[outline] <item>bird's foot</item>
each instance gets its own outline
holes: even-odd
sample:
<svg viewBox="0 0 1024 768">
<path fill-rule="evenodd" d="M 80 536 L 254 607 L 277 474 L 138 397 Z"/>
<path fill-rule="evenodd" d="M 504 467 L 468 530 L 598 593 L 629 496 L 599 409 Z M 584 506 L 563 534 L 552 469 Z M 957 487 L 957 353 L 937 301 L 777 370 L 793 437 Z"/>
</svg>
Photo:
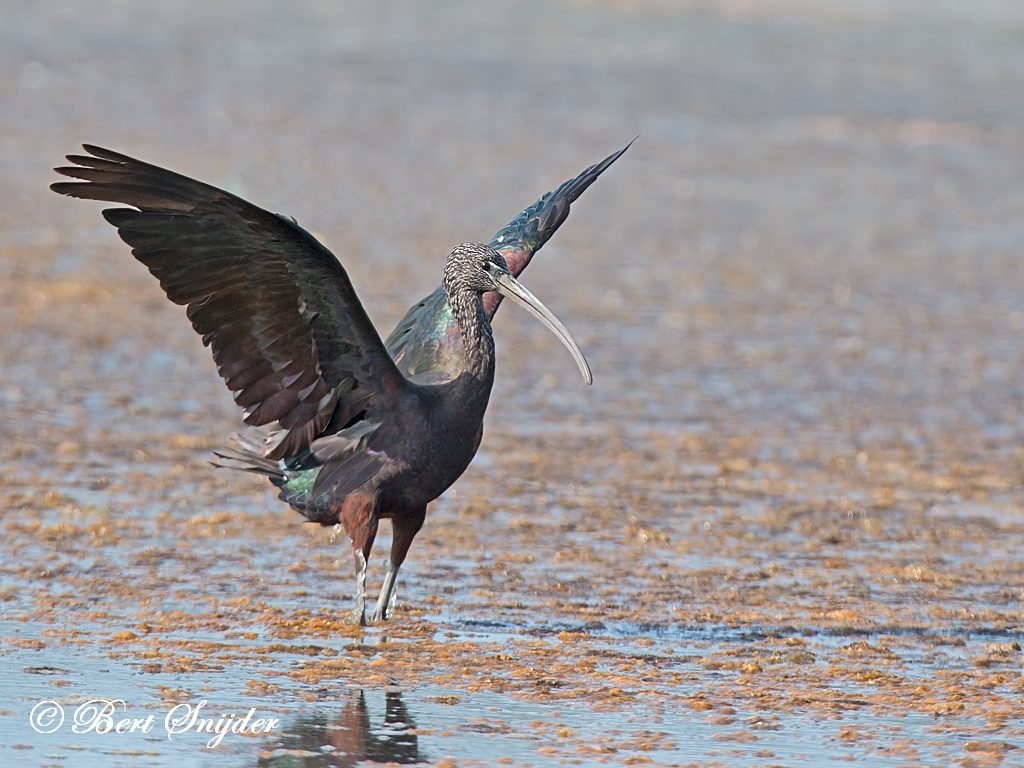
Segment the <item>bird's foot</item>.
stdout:
<svg viewBox="0 0 1024 768">
<path fill-rule="evenodd" d="M 365 613 L 365 605 L 359 604 L 348 617 L 348 622 L 356 626 L 366 626 L 367 624 Z M 374 622 L 377 619 L 373 619 Z"/>
<path fill-rule="evenodd" d="M 374 624 L 392 619 L 394 615 L 396 600 L 393 593 L 392 598 L 384 608 L 378 602 L 371 614 L 370 623 Z"/>
<path fill-rule="evenodd" d="M 373 624 L 389 620 L 393 615 L 394 607 L 394 600 L 392 599 L 390 603 L 384 606 L 379 600 L 371 614 L 370 623 Z"/>
</svg>

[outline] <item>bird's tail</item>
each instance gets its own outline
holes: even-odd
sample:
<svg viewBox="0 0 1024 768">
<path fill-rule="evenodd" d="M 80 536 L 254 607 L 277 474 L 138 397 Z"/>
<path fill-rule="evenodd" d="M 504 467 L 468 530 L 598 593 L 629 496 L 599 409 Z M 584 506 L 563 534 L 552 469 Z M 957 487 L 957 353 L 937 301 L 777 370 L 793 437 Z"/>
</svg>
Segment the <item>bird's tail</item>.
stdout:
<svg viewBox="0 0 1024 768">
<path fill-rule="evenodd" d="M 338 522 L 337 514 L 331 510 L 329 499 L 314 497 L 311 491 L 319 470 L 319 465 L 309 468 L 286 466 L 286 462 L 267 459 L 263 453 L 266 443 L 264 435 L 257 430 L 248 430 L 232 437 L 238 448 L 226 447 L 214 452 L 220 461 L 210 461 L 215 467 L 234 469 L 264 475 L 281 490 L 278 497 L 311 521 L 325 525 L 333 525 Z"/>
<path fill-rule="evenodd" d="M 256 437 L 243 433 L 239 433 L 233 436 L 233 440 L 239 448 L 225 447 L 213 453 L 222 461 L 211 461 L 214 467 L 234 469 L 265 475 L 280 488 L 288 479 L 280 462 L 266 458 L 263 454 L 262 445 Z"/>
</svg>

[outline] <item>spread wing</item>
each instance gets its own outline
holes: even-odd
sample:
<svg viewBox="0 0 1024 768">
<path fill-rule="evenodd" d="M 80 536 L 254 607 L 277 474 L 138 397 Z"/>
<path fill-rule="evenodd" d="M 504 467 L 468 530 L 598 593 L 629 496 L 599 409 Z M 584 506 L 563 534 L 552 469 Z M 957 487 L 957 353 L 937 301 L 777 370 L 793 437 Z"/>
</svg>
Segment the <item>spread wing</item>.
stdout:
<svg viewBox="0 0 1024 768">
<path fill-rule="evenodd" d="M 406 385 L 365 312 L 342 265 L 323 245 L 293 221 L 269 212 L 217 188 L 106 149 L 85 145 L 88 155 L 67 156 L 73 166 L 54 170 L 79 181 L 54 183 L 51 188 L 60 194 L 133 206 L 103 210 L 103 215 L 158 280 L 171 301 L 187 307 L 187 316 L 213 354 L 219 372 L 245 413 L 244 421 L 251 426 L 273 425 L 262 455 L 271 460 L 295 455 L 307 448 L 330 423 L 336 430 L 381 408 L 387 395 Z"/>
<path fill-rule="evenodd" d="M 423 382 L 448 380 L 457 375 L 462 357 L 462 339 L 442 286 L 412 307 L 388 337 L 386 347 L 402 372 Z M 544 195 L 521 213 L 492 238 L 489 245 L 503 255 L 512 276 L 517 276 L 526 268 L 533 256 L 551 237 L 569 215 L 570 207 L 589 186 L 629 148 L 631 141 L 627 146 Z M 501 301 L 499 293 L 492 292 L 484 294 L 484 305 L 489 317 L 493 317 Z"/>
</svg>

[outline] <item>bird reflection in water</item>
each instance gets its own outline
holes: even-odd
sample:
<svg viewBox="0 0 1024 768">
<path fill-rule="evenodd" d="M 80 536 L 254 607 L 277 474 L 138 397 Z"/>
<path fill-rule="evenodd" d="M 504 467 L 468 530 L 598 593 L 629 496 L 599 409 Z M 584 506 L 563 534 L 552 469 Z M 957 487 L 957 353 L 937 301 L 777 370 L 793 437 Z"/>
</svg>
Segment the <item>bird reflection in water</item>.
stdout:
<svg viewBox="0 0 1024 768">
<path fill-rule="evenodd" d="M 259 759 L 260 768 L 301 765 L 305 768 L 348 768 L 364 762 L 379 763 L 416 764 L 424 761 L 419 752 L 418 737 L 412 730 L 416 727 L 398 691 L 386 692 L 384 723 L 375 731 L 371 725 L 371 720 L 364 693 L 360 690 L 352 694 L 342 713 L 332 724 L 327 716 L 300 717 L 281 739 L 279 747 L 287 753 Z"/>
</svg>

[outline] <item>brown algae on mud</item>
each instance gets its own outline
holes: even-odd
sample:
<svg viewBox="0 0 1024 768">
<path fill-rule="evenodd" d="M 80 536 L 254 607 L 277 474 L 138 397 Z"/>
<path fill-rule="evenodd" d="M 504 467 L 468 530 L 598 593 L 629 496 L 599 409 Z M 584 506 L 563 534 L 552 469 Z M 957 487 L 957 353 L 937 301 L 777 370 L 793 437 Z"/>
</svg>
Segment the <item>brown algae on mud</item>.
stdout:
<svg viewBox="0 0 1024 768">
<path fill-rule="evenodd" d="M 873 483 L 869 470 L 850 477 L 831 462 L 801 470 L 776 467 L 693 473 L 687 495 L 718 500 L 681 515 L 642 480 L 649 457 L 608 440 L 583 455 L 594 478 L 574 489 L 563 482 L 575 473 L 553 458 L 544 470 L 531 470 L 533 456 L 581 456 L 580 439 L 569 430 L 525 439 L 496 425 L 489 432 L 489 467 L 472 475 L 432 513 L 391 625 L 363 630 L 346 622 L 348 558 L 331 531 L 301 524 L 257 483 L 210 470 L 183 440 L 153 441 L 144 471 L 119 492 L 120 512 L 79 503 L 95 480 L 85 477 L 57 485 L 25 463 L 17 475 L 5 474 L 4 647 L 27 671 L 32 657 L 71 654 L 133 671 L 136 696 L 157 703 L 214 696 L 230 707 L 247 700 L 285 715 L 306 710 L 347 723 L 360 695 L 349 688 L 404 694 L 405 713 L 448 707 L 444 728 L 409 726 L 424 754 L 440 755 L 436 744 L 470 744 L 482 733 L 509 741 L 512 753 L 532 759 L 686 764 L 679 755 L 724 761 L 797 749 L 903 761 L 946 759 L 970 742 L 973 760 L 988 759 L 985 743 L 1013 744 L 1023 715 L 1018 608 L 1005 602 L 1024 588 L 1014 553 L 1023 543 L 1021 526 L 978 516 L 961 518 L 892 506 L 853 507 L 848 501 Z M 680 466 L 723 467 L 737 447 L 691 437 L 661 438 L 659 457 L 674 454 Z M 502 477 L 516 477 L 523 487 L 498 508 L 485 489 Z M 896 487 L 909 495 L 935 493 L 929 473 L 915 469 Z M 799 498 L 804 473 L 837 488 L 832 499 Z M 218 501 L 205 513 L 179 505 L 181 483 Z M 59 693 L 89 689 L 79 672 L 46 681 Z M 296 753 L 284 736 L 260 752 L 268 765 Z M 597 481 L 604 462 L 637 481 L 625 487 Z M 803 736 L 801 723 L 816 723 L 831 733 L 823 747 Z M 106 473 L 132 477 L 131 465 L 112 462 Z M 523 706 L 539 714 L 524 731 Z M 356 726 L 321 728 L 347 734 Z"/>
</svg>

